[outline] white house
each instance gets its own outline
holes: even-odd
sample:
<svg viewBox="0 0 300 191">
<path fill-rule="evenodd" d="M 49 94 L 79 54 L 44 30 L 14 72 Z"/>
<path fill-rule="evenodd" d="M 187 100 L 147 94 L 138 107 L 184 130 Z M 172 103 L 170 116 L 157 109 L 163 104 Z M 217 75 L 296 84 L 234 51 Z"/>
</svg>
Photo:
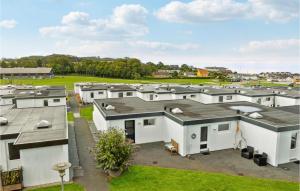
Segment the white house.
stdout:
<svg viewBox="0 0 300 191">
<path fill-rule="evenodd" d="M 299 132 L 299 119 L 297 114 L 248 102 L 236 102 L 213 104 L 204 104 L 187 99 L 163 101 L 149 102 L 143 100 L 139 98 L 119 98 L 115 99 L 94 100 L 94 106 L 93 119 L 97 129 L 106 131 L 109 128 L 116 128 L 124 130 L 126 137 L 131 139 L 138 144 L 159 141 L 170 142 L 173 138 L 179 145 L 179 154 L 183 156 L 209 150 L 214 151 L 233 148 L 242 148 L 248 145 L 254 147 L 256 152 L 260 153 L 264 152 L 268 154 L 268 163 L 274 166 L 292 161 L 299 160 L 300 156 L 298 136 Z"/>
<path fill-rule="evenodd" d="M 299 91 L 291 90 L 279 90 L 275 97 L 275 107 L 289 106 L 296 105 L 300 105 L 300 93 Z"/>
<path fill-rule="evenodd" d="M 54 107 L 12 109 L 3 114 L 1 118 L 0 135 L 0 165 L 3 171 L 8 171 L 20 167 L 22 168 L 23 178 L 23 184 L 25 187 L 58 182 L 61 180 L 56 171 L 52 170 L 53 165 L 59 162 L 65 162 L 69 161 L 68 156 L 68 134 L 66 108 L 65 106 L 56 106 Z M 69 173 L 68 170 L 65 176 L 65 180 L 69 181 Z M 6 119 L 8 123 L 4 123 Z"/>
</svg>

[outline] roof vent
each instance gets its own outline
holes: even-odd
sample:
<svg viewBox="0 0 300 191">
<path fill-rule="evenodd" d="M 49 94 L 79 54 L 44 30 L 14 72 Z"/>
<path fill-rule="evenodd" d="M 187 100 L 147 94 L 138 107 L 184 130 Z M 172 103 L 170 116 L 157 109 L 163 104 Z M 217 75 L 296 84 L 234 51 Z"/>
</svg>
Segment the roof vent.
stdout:
<svg viewBox="0 0 300 191">
<path fill-rule="evenodd" d="M 26 94 L 26 92 L 24 91 L 22 92 L 18 93 L 20 94 Z"/>
<path fill-rule="evenodd" d="M 249 116 L 249 117 L 257 119 L 259 119 L 263 118 L 263 116 L 257 112 L 253 112 L 255 113 L 251 113 Z"/>
<path fill-rule="evenodd" d="M 45 120 L 40 120 L 42 121 L 38 122 L 36 127 L 38 128 L 36 129 L 42 129 L 49 128 L 51 125 L 49 121 Z"/>
<path fill-rule="evenodd" d="M 34 94 L 34 91 L 31 91 L 28 93 L 33 94 Z"/>
<path fill-rule="evenodd" d="M 247 92 L 243 90 L 239 92 L 242 94 L 245 94 Z"/>
<path fill-rule="evenodd" d="M 7 125 L 8 123 L 8 119 L 4 117 L 0 117 L 0 125 Z"/>
<path fill-rule="evenodd" d="M 183 111 L 182 110 L 178 108 L 174 108 L 173 110 L 172 108 L 172 113 L 177 114 L 183 113 Z"/>
<path fill-rule="evenodd" d="M 42 93 L 41 92 L 37 92 L 36 95 L 42 95 Z"/>
<path fill-rule="evenodd" d="M 204 89 L 203 93 L 204 92 L 208 92 L 209 90 L 208 89 Z"/>
<path fill-rule="evenodd" d="M 170 91 L 175 92 L 176 91 L 173 87 Z"/>
<path fill-rule="evenodd" d="M 107 110 L 114 110 L 116 108 L 114 106 L 110 105 L 109 105 L 104 108 Z"/>
</svg>

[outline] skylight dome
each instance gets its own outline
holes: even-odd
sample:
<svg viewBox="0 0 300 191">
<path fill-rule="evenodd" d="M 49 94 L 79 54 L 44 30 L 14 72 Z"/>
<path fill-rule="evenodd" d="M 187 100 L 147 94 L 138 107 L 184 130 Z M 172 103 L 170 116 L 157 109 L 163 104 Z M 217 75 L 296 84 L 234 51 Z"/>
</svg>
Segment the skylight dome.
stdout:
<svg viewBox="0 0 300 191">
<path fill-rule="evenodd" d="M 8 124 L 8 119 L 4 117 L 0 117 L 0 125 L 4 125 Z"/>
<path fill-rule="evenodd" d="M 253 112 L 255 113 L 251 113 L 249 116 L 249 117 L 257 119 L 259 119 L 263 118 L 263 116 L 257 112 Z"/>
<path fill-rule="evenodd" d="M 178 108 L 174 108 L 174 110 L 173 108 L 171 112 L 175 114 L 179 114 L 184 112 L 182 110 Z"/>
<path fill-rule="evenodd" d="M 114 106 L 110 105 L 109 105 L 104 108 L 107 110 L 114 110 L 116 108 Z"/>
<path fill-rule="evenodd" d="M 41 120 L 41 121 L 37 123 L 37 127 L 38 129 L 49 128 L 51 125 L 49 121 L 45 120 Z"/>
</svg>

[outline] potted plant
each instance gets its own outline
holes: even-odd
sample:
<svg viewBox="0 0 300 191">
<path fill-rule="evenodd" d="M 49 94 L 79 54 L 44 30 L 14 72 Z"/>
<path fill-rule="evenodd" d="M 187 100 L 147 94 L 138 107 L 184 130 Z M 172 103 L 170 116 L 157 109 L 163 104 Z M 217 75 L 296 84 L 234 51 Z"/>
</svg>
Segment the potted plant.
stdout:
<svg viewBox="0 0 300 191">
<path fill-rule="evenodd" d="M 125 169 L 127 168 L 129 159 L 130 159 L 133 152 L 133 148 L 131 143 L 126 140 L 123 132 L 119 130 L 114 128 L 110 128 L 109 130 L 99 133 L 99 140 L 95 148 L 95 154 L 96 160 L 99 166 L 112 177 L 120 176 Z"/>
</svg>

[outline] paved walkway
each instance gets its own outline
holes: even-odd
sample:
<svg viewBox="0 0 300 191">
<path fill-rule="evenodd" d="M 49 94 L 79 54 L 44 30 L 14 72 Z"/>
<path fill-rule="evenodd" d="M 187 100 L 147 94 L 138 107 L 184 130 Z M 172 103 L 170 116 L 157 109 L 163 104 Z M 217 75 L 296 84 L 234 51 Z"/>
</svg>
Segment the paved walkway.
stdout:
<svg viewBox="0 0 300 191">
<path fill-rule="evenodd" d="M 86 120 L 82 118 L 74 118 L 74 126 L 76 138 L 77 147 L 79 158 L 79 164 L 83 170 L 83 176 L 78 177 L 74 178 L 74 181 L 80 183 L 85 187 L 87 191 L 104 191 L 108 190 L 108 184 L 106 179 L 106 175 L 101 170 L 96 168 L 96 161 L 95 161 L 92 153 L 90 152 L 93 147 L 95 143 Z M 73 97 L 71 100 L 71 107 L 73 112 L 79 111 L 77 104 Z"/>
</svg>

